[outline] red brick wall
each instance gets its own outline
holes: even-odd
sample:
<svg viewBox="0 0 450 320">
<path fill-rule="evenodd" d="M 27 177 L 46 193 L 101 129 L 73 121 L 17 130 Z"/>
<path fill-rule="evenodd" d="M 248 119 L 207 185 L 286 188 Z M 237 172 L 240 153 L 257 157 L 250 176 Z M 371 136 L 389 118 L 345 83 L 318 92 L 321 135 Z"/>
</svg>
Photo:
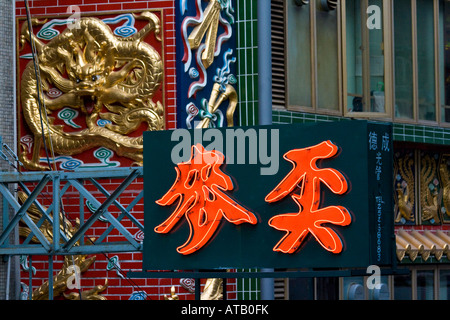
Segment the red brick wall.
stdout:
<svg viewBox="0 0 450 320">
<path fill-rule="evenodd" d="M 54 16 L 60 14 L 67 14 L 68 5 L 78 5 L 82 14 L 97 13 L 103 11 L 113 12 L 144 9 L 163 9 L 164 51 L 165 77 L 164 84 L 166 116 L 166 129 L 174 129 L 176 125 L 175 29 L 175 23 L 174 0 L 168 1 L 157 0 L 147 1 L 96 0 L 29 0 L 30 13 L 33 17 L 42 16 Z M 170 295 L 170 288 L 175 285 L 176 293 L 180 299 L 194 299 L 194 294 L 181 287 L 179 279 L 129 279 L 120 277 L 115 270 L 108 271 L 106 267 L 109 259 L 117 254 L 124 275 L 129 271 L 139 271 L 143 268 L 141 263 L 142 253 L 108 253 L 104 254 L 96 254 L 96 261 L 87 272 L 83 273 L 81 279 L 82 290 L 89 290 L 95 286 L 104 284 L 106 277 L 108 281 L 108 288 L 101 294 L 109 300 L 127 300 L 134 291 L 145 291 L 152 300 L 164 299 L 164 295 Z M 33 290 L 48 280 L 48 256 L 32 256 L 32 266 L 37 269 L 32 281 Z M 73 221 L 79 216 L 79 202 L 78 193 L 70 189 L 63 198 L 64 209 L 69 219 Z M 125 206 L 130 203 L 143 187 L 142 180 L 129 187 L 119 200 Z M 99 237 L 108 225 L 97 222 L 87 236 Z M 133 215 L 143 224 L 143 201 L 141 200 L 133 210 Z M 24 0 L 16 0 L 16 17 L 22 17 L 26 15 Z M 228 299 L 236 299 L 236 282 L 230 280 L 227 285 Z M 61 269 L 64 257 L 58 255 L 54 260 L 54 275 Z M 21 280 L 24 284 L 28 285 L 29 272 L 22 271 Z M 51 199 L 51 190 L 47 189 L 41 199 L 45 205 L 45 198 Z M 110 181 L 106 188 L 113 190 L 116 185 L 117 181 Z M 130 233 L 134 235 L 139 229 L 130 227 Z M 96 190 L 96 195 L 101 202 L 103 196 Z M 116 233 L 112 232 L 108 239 L 115 240 L 113 238 Z M 89 211 L 85 205 L 84 211 L 88 218 Z M 112 212 L 115 207 L 111 207 Z"/>
</svg>

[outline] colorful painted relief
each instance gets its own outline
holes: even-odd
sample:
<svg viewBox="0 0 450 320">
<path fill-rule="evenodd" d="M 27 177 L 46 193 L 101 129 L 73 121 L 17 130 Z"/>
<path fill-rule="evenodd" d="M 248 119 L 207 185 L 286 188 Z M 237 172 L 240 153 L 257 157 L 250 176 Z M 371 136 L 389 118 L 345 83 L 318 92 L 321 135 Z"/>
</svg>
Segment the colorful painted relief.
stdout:
<svg viewBox="0 0 450 320">
<path fill-rule="evenodd" d="M 178 128 L 204 128 L 233 126 L 235 121 L 234 116 L 238 101 L 238 95 L 235 88 L 237 80 L 235 69 L 236 57 L 234 5 L 232 0 L 181 0 L 175 1 L 176 5 L 177 41 L 177 97 L 179 108 L 177 112 Z"/>
<path fill-rule="evenodd" d="M 19 126 L 20 158 L 25 168 L 30 170 L 65 169 L 71 170 L 86 167 L 106 167 L 142 165 L 143 131 L 165 129 L 164 110 L 163 76 L 161 11 L 146 11 L 141 13 L 110 14 L 105 16 L 59 19 L 32 20 L 32 34 L 30 42 L 30 27 L 25 19 L 18 20 L 19 39 L 18 58 L 18 75 L 20 83 Z M 34 60 L 32 53 L 34 49 L 36 53 Z"/>
<path fill-rule="evenodd" d="M 409 224 L 415 224 L 416 220 L 415 215 L 415 162 L 414 151 L 408 150 L 401 150 L 394 153 L 394 204 L 395 202 L 394 211 L 395 223 L 400 225 Z"/>
<path fill-rule="evenodd" d="M 410 224 L 438 225 L 445 223 L 450 223 L 450 155 L 437 151 L 415 151 L 407 149 L 398 149 L 394 155 L 394 186 L 395 194 L 394 198 L 395 204 L 394 210 L 395 224 L 400 225 Z"/>
</svg>

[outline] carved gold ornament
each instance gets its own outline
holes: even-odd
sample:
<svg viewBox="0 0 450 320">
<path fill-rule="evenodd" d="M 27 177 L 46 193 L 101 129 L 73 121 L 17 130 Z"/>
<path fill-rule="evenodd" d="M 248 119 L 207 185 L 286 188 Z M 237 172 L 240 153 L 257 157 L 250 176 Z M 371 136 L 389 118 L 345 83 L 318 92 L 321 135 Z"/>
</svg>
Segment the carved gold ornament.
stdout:
<svg viewBox="0 0 450 320">
<path fill-rule="evenodd" d="M 96 256 L 88 257 L 85 255 L 68 255 L 64 257 L 63 266 L 53 279 L 53 295 L 56 297 L 63 294 L 66 299 L 80 299 L 78 291 L 67 294 L 63 293 L 69 289 L 72 282 L 84 272 L 87 271 L 96 260 Z M 92 289 L 81 292 L 81 300 L 106 300 L 106 298 L 98 294 L 107 288 L 108 284 L 107 278 L 105 284 L 97 286 Z M 74 225 L 60 213 L 60 229 L 68 237 L 73 235 L 79 229 L 79 223 L 78 219 Z M 49 300 L 49 281 L 47 281 L 32 292 L 32 300 Z M 46 218 L 39 228 L 49 242 L 53 243 L 53 228 Z M 31 219 L 37 224 L 42 218 L 43 215 L 33 202 L 27 211 Z M 19 226 L 19 235 L 26 238 L 32 232 L 27 226 Z M 22 191 L 18 191 L 18 197 L 19 203 L 23 204 L 27 200 L 28 196 Z M 40 241 L 34 236 L 31 241 L 37 243 Z M 47 208 L 43 205 L 42 209 L 47 212 Z"/>
<path fill-rule="evenodd" d="M 394 176 L 400 176 L 404 181 L 400 183 L 399 181 L 395 180 L 396 185 L 395 186 L 396 196 L 394 197 L 395 207 L 394 205 L 395 218 L 395 222 L 400 222 L 402 218 L 408 221 L 414 221 L 414 204 L 415 200 L 414 189 L 413 159 L 407 154 L 399 158 L 394 161 Z"/>
<path fill-rule="evenodd" d="M 234 125 L 233 117 L 238 101 L 237 93 L 233 86 L 226 84 L 224 92 L 220 92 L 221 85 L 218 83 L 214 83 L 213 87 L 207 107 L 204 118 L 197 126 L 196 128 L 206 128 L 210 127 L 212 117 L 219 107 L 224 101 L 229 100 L 229 104 L 226 112 L 227 124 L 228 127 L 233 127 Z"/>
<path fill-rule="evenodd" d="M 179 299 L 178 295 L 175 294 L 176 290 L 174 286 L 171 287 L 170 296 L 164 295 L 164 300 L 179 300 Z"/>
<path fill-rule="evenodd" d="M 201 295 L 201 300 L 222 300 L 223 298 L 223 279 L 219 278 L 210 278 L 206 281 L 203 293 Z"/>
<path fill-rule="evenodd" d="M 85 255 L 78 255 L 76 256 L 65 256 L 63 266 L 56 276 L 53 279 L 53 295 L 56 297 L 64 293 L 68 288 L 68 284 L 71 280 L 74 274 L 70 266 L 77 266 L 80 273 L 86 272 L 95 261 L 96 257 L 94 256 L 89 258 Z M 49 300 L 49 280 L 33 291 L 32 300 Z M 82 294 L 82 298 L 89 300 L 106 300 L 106 298 L 97 294 L 107 288 L 107 281 L 105 278 L 105 285 L 100 287 L 104 289 L 97 288 L 97 287 Z M 76 295 L 69 294 L 64 296 L 69 299 L 74 299 Z"/>
<path fill-rule="evenodd" d="M 208 5 L 204 12 L 204 18 L 201 23 L 194 28 L 188 38 L 189 43 L 192 50 L 198 49 L 206 32 L 205 46 L 206 45 L 205 49 L 202 54 L 202 60 L 203 64 L 206 69 L 213 63 L 214 59 L 214 53 L 216 45 L 220 14 L 222 9 L 221 4 L 216 0 L 210 0 Z"/>
<path fill-rule="evenodd" d="M 440 214 L 440 205 L 442 197 L 442 190 L 439 190 L 439 182 L 436 177 L 436 166 L 437 168 L 436 160 L 432 157 L 426 153 L 421 159 L 421 175 L 420 192 L 422 212 L 422 221 L 429 221 L 434 224 L 441 223 Z"/>
<path fill-rule="evenodd" d="M 163 64 L 160 54 L 144 40 L 151 32 L 155 34 L 157 41 L 161 41 L 160 34 L 161 30 L 159 17 L 148 11 L 139 15 L 133 14 L 135 19 L 148 22 L 140 31 L 126 38 L 116 36 L 108 25 L 99 19 L 90 17 L 82 18 L 45 44 L 32 33 L 31 38 L 37 51 L 41 88 L 37 88 L 37 81 L 33 61 L 29 62 L 22 74 L 20 89 L 20 95 L 23 117 L 32 133 L 34 142 L 30 160 L 28 155 L 29 151 L 22 145 L 21 161 L 27 169 L 44 170 L 48 168 L 39 163 L 40 153 L 45 139 L 47 146 L 51 146 L 56 154 L 72 156 L 97 147 L 104 147 L 114 151 L 117 155 L 131 159 L 137 164 L 142 164 L 143 137 L 134 133 L 143 124 L 147 126 L 147 130 L 164 130 L 164 107 L 160 101 L 153 101 L 154 95 L 159 89 L 163 80 Z M 54 124 L 55 119 L 49 115 L 65 108 L 80 113 L 84 118 L 83 128 L 76 130 L 65 130 L 64 126 Z M 30 35 L 27 21 L 22 26 L 20 36 L 20 44 L 22 48 L 26 42 L 30 42 Z M 32 25 L 41 25 L 46 22 L 33 19 Z M 56 91 L 61 92 L 56 98 L 50 93 Z M 103 126 L 98 125 L 99 120 L 108 122 Z"/>
<path fill-rule="evenodd" d="M 450 156 L 449 154 L 446 154 L 442 155 L 439 167 L 440 178 L 442 186 L 441 185 L 442 191 L 442 206 L 441 210 L 445 213 L 444 217 L 449 218 L 450 218 L 450 172 L 449 168 L 450 160 Z"/>
<path fill-rule="evenodd" d="M 80 299 L 80 294 L 77 292 L 72 292 L 68 294 L 63 293 L 64 297 L 69 300 L 107 300 L 105 297 L 100 295 L 99 293 L 103 292 L 108 286 L 108 281 L 109 280 L 105 279 L 105 284 L 103 285 L 98 285 L 92 289 L 84 291 L 81 293 L 81 297 Z"/>
<path fill-rule="evenodd" d="M 79 226 L 79 219 L 77 218 L 74 226 L 70 221 L 64 217 L 60 211 L 59 218 L 60 224 L 60 228 L 68 237 L 72 237 L 74 233 L 78 230 Z M 48 221 L 50 220 L 45 219 L 39 228 L 45 237 L 50 243 L 53 242 L 53 225 Z M 42 213 L 33 202 L 28 209 L 27 212 L 32 221 L 38 226 L 42 218 Z M 32 233 L 30 229 L 24 226 L 20 226 L 19 231 L 19 236 L 26 238 Z M 20 204 L 24 203 L 28 197 L 26 193 L 22 191 L 18 191 L 18 199 Z M 39 241 L 36 236 L 33 236 L 30 242 L 39 243 Z M 46 211 L 48 207 L 42 206 L 44 211 Z M 53 214 L 51 213 L 49 215 L 53 220 Z"/>
</svg>

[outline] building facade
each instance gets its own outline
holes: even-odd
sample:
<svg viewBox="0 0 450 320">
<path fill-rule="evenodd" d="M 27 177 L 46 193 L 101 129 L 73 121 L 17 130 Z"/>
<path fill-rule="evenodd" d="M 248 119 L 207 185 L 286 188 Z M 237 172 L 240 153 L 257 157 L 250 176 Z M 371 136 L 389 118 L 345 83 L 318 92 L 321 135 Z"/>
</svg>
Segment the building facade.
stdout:
<svg viewBox="0 0 450 320">
<path fill-rule="evenodd" d="M 220 74 L 221 85 L 228 85 L 234 94 L 239 90 L 243 93 L 239 100 L 239 109 L 231 119 L 237 125 L 247 120 L 237 115 L 243 111 L 253 121 L 257 103 L 252 87 L 258 84 L 253 62 L 247 73 L 248 64 L 243 58 L 253 59 L 257 53 L 255 36 L 250 31 L 256 31 L 256 6 L 242 2 L 224 2 L 221 7 L 211 0 L 211 6 L 216 13 L 224 12 L 217 17 L 219 49 L 213 54 L 217 57 L 208 64 L 192 56 L 205 47 L 184 53 L 190 57 L 192 71 L 186 79 L 177 79 L 178 62 L 188 66 L 177 50 L 183 48 L 182 33 L 178 32 L 184 20 L 189 21 L 182 27 L 189 31 L 202 20 L 198 18 L 207 13 L 208 3 L 201 1 L 178 2 L 174 1 L 68 1 L 64 3 L 56 1 L 15 1 L 17 95 L 19 102 L 9 112 L 17 116 L 15 141 L 22 166 L 19 171 L 29 172 L 67 170 L 89 168 L 108 173 L 108 168 L 131 167 L 142 159 L 139 141 L 146 124 L 148 130 L 169 130 L 196 125 L 206 118 L 200 117 L 201 99 L 209 98 L 208 90 L 215 88 L 213 80 L 215 68 L 223 68 L 226 72 Z M 142 269 L 142 250 L 130 252 L 99 251 L 94 249 L 95 253 L 85 256 L 65 255 L 11 255 L 20 257 L 20 275 L 14 279 L 21 290 L 14 295 L 18 299 L 75 299 L 110 299 L 114 300 L 143 299 L 156 300 L 175 297 L 179 299 L 194 299 L 194 279 L 131 279 L 125 273 Z M 87 221 L 99 204 L 123 181 L 103 178 L 102 181 L 63 188 L 59 206 L 65 230 L 77 231 L 80 226 L 78 220 Z M 140 175 L 119 197 L 120 205 L 111 212 L 133 215 L 132 222 L 123 223 L 122 233 L 138 248 L 142 242 L 143 204 L 142 195 L 143 183 Z M 105 84 L 115 87 L 100 99 L 86 87 L 89 102 L 81 103 L 66 91 L 76 83 L 101 82 L 107 70 L 115 70 Z M 259 296 L 258 281 L 253 279 L 242 281 L 232 279 L 227 281 L 223 291 L 227 299 L 254 299 Z M 99 238 L 107 242 L 125 239 L 108 227 L 108 220 L 99 218 L 80 243 L 95 245 L 92 239 Z M 94 127 L 99 140 L 88 138 L 71 149 L 83 148 L 74 152 L 65 147 L 57 126 L 69 134 L 66 143 L 74 143 L 78 135 Z M 146 120 L 126 124 L 118 118 L 124 116 L 117 108 L 125 105 L 130 106 Z M 38 120 L 39 94 L 43 97 L 42 103 L 49 114 L 43 125 L 50 128 L 49 140 L 40 141 L 43 130 Z M 54 208 L 51 198 L 57 188 L 46 186 L 39 197 L 40 204 L 47 210 Z M 66 286 L 70 264 L 81 274 L 79 286 L 72 290 Z M 30 236 L 29 226 L 17 225 L 16 229 L 21 236 L 20 245 L 39 242 Z M 44 224 L 41 212 L 35 221 L 50 242 L 54 242 L 49 227 Z M 222 114 L 219 109 L 213 119 L 225 124 L 230 121 L 225 109 Z M 192 88 L 185 105 L 179 108 L 180 91 Z M 98 101 L 104 98 L 104 114 L 94 116 Z M 137 88 L 138 101 L 123 92 L 133 94 L 133 87 Z M 203 292 L 210 281 L 202 279 L 201 288 Z M 237 99 L 230 97 L 230 104 L 236 108 Z M 13 194 L 21 201 L 26 201 L 24 195 Z M 39 58 L 33 61 L 33 50 L 37 51 Z M 131 143 L 125 153 L 121 150 L 127 143 Z M 103 53 L 99 48 L 102 44 L 108 47 Z M 55 289 L 51 294 L 48 288 L 52 283 Z M 81 25 L 70 25 L 80 19 Z M 26 186 L 33 188 L 37 182 L 33 182 Z"/>
<path fill-rule="evenodd" d="M 448 176 L 448 109 L 446 97 L 447 87 L 447 27 L 448 4 L 444 1 L 396 1 L 272 1 L 273 24 L 272 38 L 276 44 L 273 49 L 273 123 L 304 123 L 365 118 L 393 124 L 394 152 L 394 213 L 397 261 L 399 267 L 406 267 L 412 272 L 408 275 L 383 276 L 383 299 L 448 299 L 448 261 L 444 254 L 448 238 L 447 210 L 445 204 Z M 368 276 L 336 279 L 318 279 L 300 282 L 290 279 L 289 295 L 311 299 L 332 297 L 342 299 L 376 299 L 381 297 L 365 285 Z M 306 296 L 298 288 L 302 284 L 312 288 Z"/>
<path fill-rule="evenodd" d="M 111 174 L 109 178 L 86 180 L 81 186 L 69 177 L 57 206 L 53 201 L 55 185 L 44 187 L 39 199 L 41 214 L 34 220 L 38 228 L 45 227 L 42 208 L 60 208 L 63 237 L 85 231 L 76 245 L 105 245 L 125 238 L 137 248 L 130 252 L 101 251 L 79 258 L 75 255 L 5 254 L 0 266 L 0 272 L 10 276 L 0 278 L 0 289 L 4 299 L 48 299 L 48 284 L 63 284 L 49 296 L 54 299 L 163 299 L 167 298 L 194 299 L 195 280 L 191 279 L 134 279 L 127 276 L 127 271 L 140 271 L 142 267 L 142 229 L 143 219 L 142 176 L 131 182 L 102 220 L 97 209 L 123 183 L 112 174 L 115 169 L 132 167 L 142 160 L 137 142 L 145 130 L 172 130 L 178 128 L 241 126 L 324 122 L 363 119 L 392 124 L 394 145 L 393 190 L 395 237 L 395 267 L 410 270 L 407 274 L 383 274 L 377 287 L 368 286 L 370 273 L 352 277 L 278 278 L 272 282 L 258 279 L 228 279 L 224 291 L 227 299 L 255 300 L 260 298 L 349 300 L 354 299 L 447 300 L 450 283 L 450 193 L 450 123 L 448 100 L 448 3 L 442 0 L 354 0 L 180 1 L 17 0 L 5 3 L 4 15 L 15 10 L 14 26 L 9 19 L 1 19 L 15 37 L 3 40 L 2 54 L 5 72 L 18 81 L 6 81 L 2 91 L 6 126 L 2 126 L 2 141 L 14 147 L 21 161 L 20 172 L 38 172 L 42 170 L 76 172 L 76 168 L 88 168 Z M 9 244 L 20 242 L 19 249 L 35 241 L 25 226 L 19 224 Z M 37 119 L 40 102 L 39 93 L 51 119 L 44 123 L 49 129 L 45 131 Z M 65 272 L 71 264 L 81 272 L 78 286 L 67 288 L 67 280 L 73 274 Z M 134 124 L 118 106 L 141 112 L 143 120 Z M 15 197 L 20 198 L 19 191 L 36 188 L 38 181 L 10 188 Z M 76 145 L 74 136 L 90 131 L 81 144 Z M 214 280 L 203 278 L 201 287 L 204 293 Z M 37 49 L 38 74 L 33 63 L 33 45 Z M 67 148 L 63 142 L 68 136 L 73 147 Z M 3 163 L 6 170 L 14 170 L 8 163 Z M 0 237 L 0 245 L 6 247 L 5 240 Z M 125 223 L 129 214 L 136 218 Z M 14 219 L 3 215 L 2 221 Z"/>
</svg>

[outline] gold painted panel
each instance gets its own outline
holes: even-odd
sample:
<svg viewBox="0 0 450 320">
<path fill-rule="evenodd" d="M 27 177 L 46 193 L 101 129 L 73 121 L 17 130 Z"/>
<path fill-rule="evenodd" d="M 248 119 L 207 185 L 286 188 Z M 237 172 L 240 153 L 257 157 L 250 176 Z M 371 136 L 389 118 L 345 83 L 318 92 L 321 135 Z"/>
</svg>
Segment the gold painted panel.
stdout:
<svg viewBox="0 0 450 320">
<path fill-rule="evenodd" d="M 143 131 L 164 129 L 163 61 L 162 56 L 163 44 L 162 37 L 161 10 L 138 13 L 112 14 L 92 17 L 32 19 L 32 28 L 25 19 L 18 20 L 18 41 L 19 117 L 20 158 L 25 168 L 30 170 L 73 169 L 84 167 L 105 167 L 142 165 Z"/>
</svg>

